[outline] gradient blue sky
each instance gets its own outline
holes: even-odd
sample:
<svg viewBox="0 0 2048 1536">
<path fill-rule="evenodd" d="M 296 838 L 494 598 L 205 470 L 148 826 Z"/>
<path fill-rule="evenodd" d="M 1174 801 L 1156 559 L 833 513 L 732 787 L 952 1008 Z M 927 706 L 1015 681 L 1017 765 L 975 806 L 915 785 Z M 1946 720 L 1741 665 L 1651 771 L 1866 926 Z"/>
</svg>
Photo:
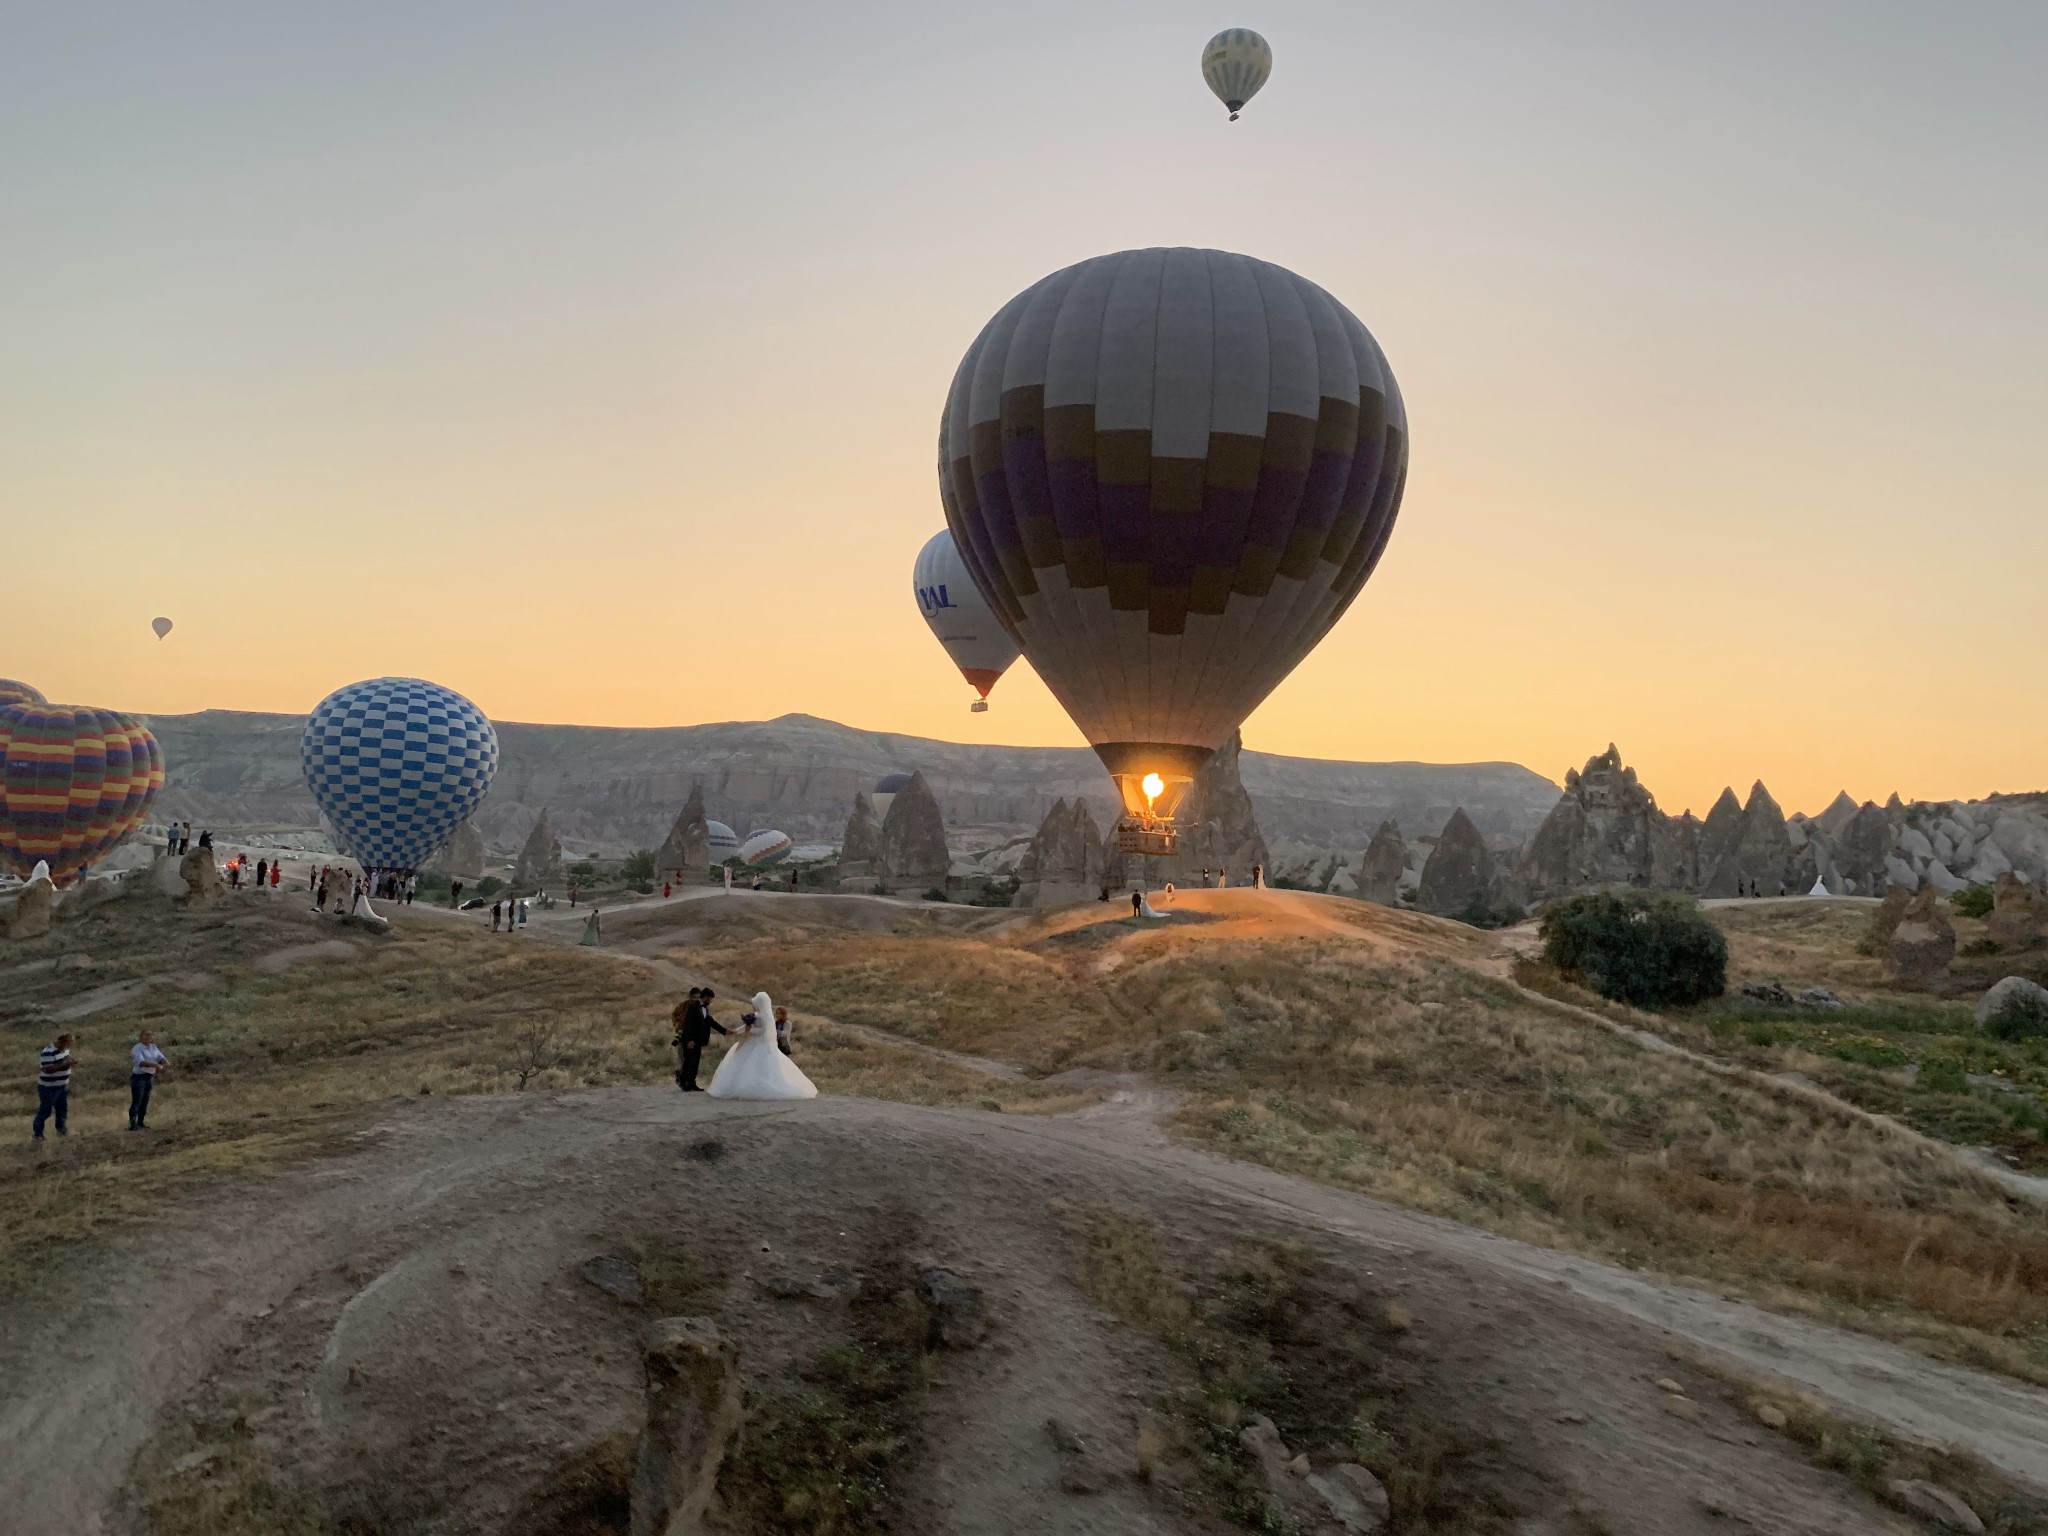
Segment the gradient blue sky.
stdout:
<svg viewBox="0 0 2048 1536">
<path fill-rule="evenodd" d="M 932 464 L 937 410 L 958 355 L 1009 295 L 1061 264 L 1126 245 L 1214 244 L 1285 263 L 1329 288 L 1375 330 L 1405 388 L 1415 469 L 1390 553 L 1353 613 L 1246 726 L 1251 746 L 1325 757 L 1519 760 L 1554 776 L 1614 738 L 1671 810 L 1762 775 L 1785 802 L 2048 787 L 2048 295 L 2048 8 L 2037 5 L 1133 4 L 780 6 L 61 4 L 0 15 L 0 516 L 12 579 L 0 618 L 0 669 L 64 698 L 135 709 L 306 708 L 336 684 L 391 671 L 437 678 L 501 718 L 649 724 L 809 711 L 867 726 L 1004 742 L 1078 739 L 1024 667 L 979 717 L 914 611 L 910 559 L 941 519 Z M 1198 81 L 1199 45 L 1221 25 L 1256 26 L 1276 49 L 1274 80 L 1235 126 Z"/>
</svg>

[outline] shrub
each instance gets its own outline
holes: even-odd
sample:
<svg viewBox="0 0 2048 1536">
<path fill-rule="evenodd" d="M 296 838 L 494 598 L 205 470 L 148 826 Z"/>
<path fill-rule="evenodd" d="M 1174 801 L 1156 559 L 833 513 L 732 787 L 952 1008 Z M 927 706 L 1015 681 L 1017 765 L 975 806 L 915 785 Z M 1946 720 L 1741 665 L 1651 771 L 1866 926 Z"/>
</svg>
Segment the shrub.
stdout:
<svg viewBox="0 0 2048 1536">
<path fill-rule="evenodd" d="M 1878 1069 L 1888 1069 L 1903 1066 L 1910 1060 L 1909 1053 L 1898 1043 L 1867 1035 L 1853 1035 L 1839 1038 L 1823 1046 L 1824 1053 L 1840 1059 Z"/>
<path fill-rule="evenodd" d="M 1601 892 L 1573 897 L 1548 908 L 1541 923 L 1546 959 L 1565 976 L 1588 983 L 1605 998 L 1641 1007 L 1692 1005 L 1720 995 L 1726 988 L 1727 945 L 1721 931 L 1688 900 Z"/>
<path fill-rule="evenodd" d="M 948 896 L 943 888 L 934 886 L 925 892 L 923 899 L 930 902 L 948 902 Z"/>
<path fill-rule="evenodd" d="M 655 874 L 655 855 L 653 850 L 644 848 L 633 851 L 623 862 L 620 871 L 627 882 L 638 887 L 640 883 L 651 883 Z"/>
<path fill-rule="evenodd" d="M 1950 899 L 1951 910 L 1955 915 L 1972 918 L 1984 918 L 1994 909 L 1994 893 L 1992 885 L 1976 884 L 1956 893 Z"/>
<path fill-rule="evenodd" d="M 496 876 L 485 876 L 477 883 L 471 894 L 481 898 L 490 898 L 505 888 L 505 882 Z"/>
<path fill-rule="evenodd" d="M 2044 1003 L 2038 995 L 2030 992 L 2021 992 L 2003 999 L 2002 1004 L 1983 1018 L 1983 1032 L 1993 1038 L 2010 1041 L 2048 1038 L 2048 1003 Z"/>
</svg>

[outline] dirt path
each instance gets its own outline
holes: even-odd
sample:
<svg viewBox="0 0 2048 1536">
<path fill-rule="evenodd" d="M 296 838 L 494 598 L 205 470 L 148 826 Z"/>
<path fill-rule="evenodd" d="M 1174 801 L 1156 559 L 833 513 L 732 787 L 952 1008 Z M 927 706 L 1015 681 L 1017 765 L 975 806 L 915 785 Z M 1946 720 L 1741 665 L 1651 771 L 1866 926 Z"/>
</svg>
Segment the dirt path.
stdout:
<svg viewBox="0 0 2048 1536">
<path fill-rule="evenodd" d="M 1741 1372 L 1780 1379 L 1912 1440 L 1964 1446 L 2015 1479 L 2048 1493 L 2048 1393 L 1933 1362 L 1866 1337 L 1784 1317 L 1167 1142 L 1157 1120 L 1170 1101 L 1142 1080 L 1118 1081 L 1091 1111 L 1041 1119 L 829 1097 L 801 1105 L 734 1104 L 650 1088 L 405 1103 L 350 1157 L 260 1186 L 187 1225 L 170 1220 L 131 1242 L 129 1263 L 96 1294 L 57 1283 L 62 1305 L 35 1319 L 12 1313 L 0 1399 L 0 1508 L 36 1511 L 23 1536 L 132 1529 L 126 1493 L 136 1469 L 159 1478 L 179 1455 L 207 1455 L 219 1413 L 191 1401 L 202 1388 L 252 1414 L 299 1459 L 379 1457 L 431 1481 L 486 1453 L 502 1467 L 463 1528 L 493 1528 L 509 1511 L 487 1502 L 539 1473 L 519 1457 L 580 1432 L 631 1427 L 639 1389 L 630 1331 L 606 1320 L 573 1271 L 613 1233 L 642 1227 L 736 1232 L 761 1263 L 829 1263 L 855 1222 L 890 1201 L 911 1206 L 949 1260 L 982 1275 L 1020 1325 L 998 1371 L 961 1374 L 945 1414 L 976 1427 L 972 1446 L 940 1438 L 933 1487 L 983 1512 L 934 1529 L 1155 1530 L 1142 1504 L 1110 1497 L 1081 1514 L 1005 1523 L 1047 1469 L 1042 1424 L 1053 1413 L 1113 1430 L 1129 1420 L 1128 1346 L 1073 1292 L 1047 1214 L 1072 1205 L 1142 1210 L 1189 1243 L 1229 1243 L 1267 1227 L 1340 1243 L 1357 1270 L 1405 1301 L 1431 1371 L 1540 1446 L 1577 1498 L 1622 1531 L 1716 1530 L 1702 1500 L 1753 1500 L 1758 1529 L 1830 1533 L 1900 1528 L 1757 1429 L 1735 1392 L 1690 1372 L 1698 1422 L 1672 1418 L 1653 1382 L 1689 1372 L 1668 1347 L 1680 1342 Z M 685 1155 L 709 1133 L 726 1149 L 715 1171 Z"/>
</svg>

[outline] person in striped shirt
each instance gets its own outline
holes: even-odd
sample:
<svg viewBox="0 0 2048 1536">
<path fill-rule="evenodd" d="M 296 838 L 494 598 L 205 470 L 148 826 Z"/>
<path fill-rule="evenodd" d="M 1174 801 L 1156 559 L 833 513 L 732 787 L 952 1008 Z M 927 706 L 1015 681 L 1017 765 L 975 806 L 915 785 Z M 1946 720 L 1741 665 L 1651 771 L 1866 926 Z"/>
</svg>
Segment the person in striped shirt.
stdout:
<svg viewBox="0 0 2048 1536">
<path fill-rule="evenodd" d="M 68 1095 L 74 1060 L 72 1052 L 73 1036 L 64 1032 L 40 1051 L 38 1077 L 38 1108 L 33 1121 L 32 1133 L 35 1140 L 43 1140 L 45 1123 L 54 1116 L 59 1137 L 67 1135 Z"/>
</svg>

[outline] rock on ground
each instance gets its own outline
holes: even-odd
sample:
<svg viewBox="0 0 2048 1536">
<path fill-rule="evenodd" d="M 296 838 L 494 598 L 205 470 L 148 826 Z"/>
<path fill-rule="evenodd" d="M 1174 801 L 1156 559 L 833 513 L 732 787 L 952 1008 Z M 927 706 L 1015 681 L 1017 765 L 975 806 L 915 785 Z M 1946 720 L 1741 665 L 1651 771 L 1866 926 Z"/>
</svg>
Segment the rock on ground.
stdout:
<svg viewBox="0 0 2048 1536">
<path fill-rule="evenodd" d="M 28 882 L 5 915 L 6 933 L 9 938 L 20 939 L 39 937 L 49 932 L 56 905 L 55 885 L 46 877 Z"/>
<path fill-rule="evenodd" d="M 704 1318 L 665 1318 L 650 1326 L 642 1352 L 646 1375 L 646 1421 L 640 1437 L 630 1489 L 630 1530 L 633 1536 L 697 1536 L 714 1491 L 719 1469 L 743 1417 L 738 1345 L 727 1341 L 713 1322 Z"/>
<path fill-rule="evenodd" d="M 2033 1022 L 2043 1035 L 2048 1035 L 2048 989 L 2026 978 L 2009 975 L 1988 989 L 1976 1005 L 1975 1020 L 1981 1030 L 1994 1019 L 2009 1016 Z"/>
<path fill-rule="evenodd" d="M 1887 1490 L 1899 1504 L 1948 1528 L 1971 1533 L 1983 1533 L 1987 1527 L 1966 1502 L 1948 1489 L 1927 1481 L 1895 1479 L 1888 1483 Z"/>
<path fill-rule="evenodd" d="M 2015 873 L 2008 871 L 1997 876 L 1994 888 L 1994 908 L 1986 919 L 1986 935 L 2003 948 L 2026 948 L 2048 942 L 2048 892 L 2021 880 Z"/>
<path fill-rule="evenodd" d="M 196 846 L 182 857 L 179 868 L 186 890 L 185 899 L 190 903 L 210 902 L 219 898 L 225 892 L 225 884 L 215 861 L 214 852 L 211 848 Z"/>
<path fill-rule="evenodd" d="M 543 808 L 517 858 L 514 875 L 514 892 L 526 894 L 549 889 L 561 889 L 565 884 L 561 846 L 548 810 Z"/>
<path fill-rule="evenodd" d="M 1934 987 L 1946 974 L 1955 954 L 1956 940 L 1953 927 L 1937 903 L 1937 893 L 1932 886 L 1923 886 L 1905 909 L 1884 951 L 1885 976 L 1899 986 L 1923 990 Z"/>
</svg>

